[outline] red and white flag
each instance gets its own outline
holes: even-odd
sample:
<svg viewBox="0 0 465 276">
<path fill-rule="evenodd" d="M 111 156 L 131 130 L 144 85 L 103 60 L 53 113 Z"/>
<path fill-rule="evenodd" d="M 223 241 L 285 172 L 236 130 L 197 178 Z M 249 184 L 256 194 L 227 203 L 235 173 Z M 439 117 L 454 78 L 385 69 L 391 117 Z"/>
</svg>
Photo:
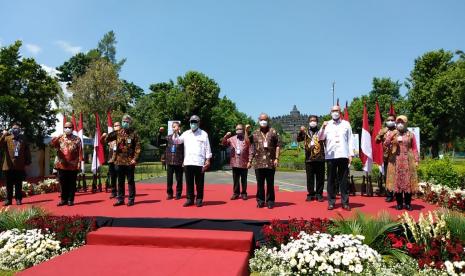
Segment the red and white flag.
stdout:
<svg viewBox="0 0 465 276">
<path fill-rule="evenodd" d="M 73 135 L 77 135 L 76 136 L 78 135 L 78 131 L 75 117 L 74 112 L 73 110 L 72 114 L 72 118 L 73 130 Z"/>
<path fill-rule="evenodd" d="M 391 102 L 390 106 L 390 110 L 388 114 L 394 116 L 396 116 L 396 113 L 393 105 Z"/>
<path fill-rule="evenodd" d="M 104 148 L 102 144 L 100 142 L 101 135 L 100 126 L 100 122 L 98 114 L 97 113 L 95 114 L 96 120 L 96 130 L 94 138 L 94 146 L 92 162 L 92 170 L 93 174 L 96 174 L 99 167 L 104 164 L 105 160 L 104 153 Z"/>
<path fill-rule="evenodd" d="M 109 133 L 113 132 L 114 128 L 113 130 L 113 124 L 111 116 L 111 113 L 109 109 L 107 112 L 107 133 Z"/>
<path fill-rule="evenodd" d="M 81 140 L 81 147 L 82 151 L 84 151 L 84 142 L 83 127 L 83 120 L 82 111 L 80 114 L 78 127 L 77 128 L 77 135 Z M 84 173 L 85 173 L 85 162 L 83 161 L 81 161 L 81 172 Z M 82 154 L 82 156 L 84 156 L 84 152 Z"/>
<path fill-rule="evenodd" d="M 364 166 L 363 165 L 363 170 L 368 173 L 372 172 L 371 171 L 373 161 L 372 148 L 372 144 L 369 125 L 368 119 L 368 115 L 367 111 L 366 102 L 364 103 L 363 116 L 363 122 L 361 138 L 361 148 L 360 157 Z"/>
<path fill-rule="evenodd" d="M 64 128 L 67 121 L 66 115 L 67 114 L 63 113 L 63 130 L 64 132 Z"/>
<path fill-rule="evenodd" d="M 376 105 L 374 122 L 373 129 L 372 134 L 373 132 L 372 143 L 372 148 L 373 162 L 378 165 L 382 174 L 384 173 L 384 171 L 383 164 L 384 166 L 383 157 L 383 147 L 382 143 L 376 143 L 376 136 L 380 131 L 382 128 L 382 121 L 379 106 L 378 101 L 376 101 Z"/>
</svg>

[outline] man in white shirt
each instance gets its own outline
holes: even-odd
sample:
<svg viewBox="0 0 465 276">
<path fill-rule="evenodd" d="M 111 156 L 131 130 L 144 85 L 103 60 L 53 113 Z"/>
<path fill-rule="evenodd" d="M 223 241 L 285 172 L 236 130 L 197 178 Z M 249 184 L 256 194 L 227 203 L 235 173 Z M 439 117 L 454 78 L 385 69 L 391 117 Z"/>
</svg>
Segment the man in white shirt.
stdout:
<svg viewBox="0 0 465 276">
<path fill-rule="evenodd" d="M 210 160 L 212 156 L 208 135 L 207 133 L 199 128 L 200 119 L 196 114 L 190 117 L 190 130 L 184 132 L 181 136 L 174 138 L 176 144 L 184 143 L 184 163 L 187 191 L 187 200 L 183 206 L 185 207 L 194 205 L 195 194 L 194 191 L 194 182 L 195 184 L 197 193 L 197 197 L 195 201 L 196 206 L 199 207 L 203 206 L 204 182 L 204 175 L 210 164 Z"/>
<path fill-rule="evenodd" d="M 333 210 L 336 199 L 336 181 L 340 181 L 339 185 L 341 194 L 342 206 L 344 210 L 350 211 L 349 200 L 349 196 L 347 184 L 347 180 L 349 169 L 354 153 L 352 133 L 352 129 L 350 123 L 340 118 L 340 106 L 333 106 L 331 109 L 332 120 L 324 122 L 319 133 L 319 139 L 325 141 L 325 159 L 327 160 L 328 176 L 327 188 L 328 196 L 328 210 Z"/>
</svg>

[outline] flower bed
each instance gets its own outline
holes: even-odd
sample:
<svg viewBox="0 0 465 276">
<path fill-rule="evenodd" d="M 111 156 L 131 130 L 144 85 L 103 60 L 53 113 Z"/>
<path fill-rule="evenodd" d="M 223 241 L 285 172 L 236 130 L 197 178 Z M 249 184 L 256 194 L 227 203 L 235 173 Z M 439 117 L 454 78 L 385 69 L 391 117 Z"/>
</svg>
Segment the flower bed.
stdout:
<svg viewBox="0 0 465 276">
<path fill-rule="evenodd" d="M 291 219 L 287 227 L 284 222 L 275 220 L 263 228 L 266 241 L 263 246 L 255 250 L 254 257 L 250 259 L 249 266 L 252 274 L 271 275 L 350 275 L 354 274 L 373 275 L 465 275 L 465 218 L 463 214 L 446 210 L 441 210 L 426 214 L 421 214 L 417 222 L 405 212 L 398 220 L 393 220 L 384 213 L 374 218 L 358 213 L 352 218 L 348 219 L 340 218 L 329 221 L 314 219 L 314 224 L 310 221 Z M 324 229 L 330 233 L 320 233 L 320 229 Z M 295 229 L 299 229 L 299 233 L 295 235 Z"/>
<path fill-rule="evenodd" d="M 40 194 L 51 193 L 60 191 L 60 187 L 58 181 L 55 179 L 51 178 L 49 179 L 45 179 L 42 181 L 37 182 L 39 183 L 32 183 L 25 181 L 24 180 L 22 184 L 23 196 L 25 197 Z M 5 200 L 6 198 L 6 187 L 4 186 L 5 187 L 0 187 L 0 200 Z"/>
<path fill-rule="evenodd" d="M 461 211 L 465 211 L 465 190 L 459 189 L 454 189 L 444 186 L 436 184 L 424 183 L 420 183 L 419 187 L 420 189 L 420 195 L 423 200 L 430 203 L 439 205 L 439 206 L 454 210 Z"/>
</svg>

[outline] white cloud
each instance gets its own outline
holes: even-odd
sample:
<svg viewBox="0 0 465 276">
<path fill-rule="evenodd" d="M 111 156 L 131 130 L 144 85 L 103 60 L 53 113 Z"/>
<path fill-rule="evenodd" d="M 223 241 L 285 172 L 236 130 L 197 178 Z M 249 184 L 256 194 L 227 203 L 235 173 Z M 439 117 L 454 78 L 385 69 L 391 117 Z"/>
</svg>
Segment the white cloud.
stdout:
<svg viewBox="0 0 465 276">
<path fill-rule="evenodd" d="M 80 52 L 81 52 L 82 48 L 81 46 L 76 46 L 72 45 L 68 42 L 66 41 L 60 40 L 55 42 L 60 48 L 66 52 L 67 52 L 74 55 Z"/>
<path fill-rule="evenodd" d="M 33 55 L 37 55 L 42 50 L 40 46 L 33 44 L 25 44 L 25 46 L 26 50 L 30 52 Z"/>
</svg>

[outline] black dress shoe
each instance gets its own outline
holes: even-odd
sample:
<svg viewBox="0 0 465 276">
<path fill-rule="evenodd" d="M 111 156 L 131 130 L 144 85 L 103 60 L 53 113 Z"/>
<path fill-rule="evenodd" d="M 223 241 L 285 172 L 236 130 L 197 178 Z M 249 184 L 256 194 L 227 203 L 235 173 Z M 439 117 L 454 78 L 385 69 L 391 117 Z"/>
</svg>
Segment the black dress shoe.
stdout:
<svg viewBox="0 0 465 276">
<path fill-rule="evenodd" d="M 112 199 L 117 197 L 116 196 L 115 194 L 110 194 L 112 195 L 108 198 Z"/>
<path fill-rule="evenodd" d="M 65 201 L 61 201 L 56 205 L 58 206 L 62 206 L 66 205 L 66 202 Z"/>
<path fill-rule="evenodd" d="M 347 211 L 351 211 L 351 207 L 347 204 L 344 204 L 342 208 Z"/>
<path fill-rule="evenodd" d="M 172 200 L 173 199 L 173 195 L 169 195 L 165 198 L 168 200 Z"/>
<path fill-rule="evenodd" d="M 274 202 L 268 202 L 267 204 L 267 208 L 270 209 L 272 209 L 274 206 Z"/>
<path fill-rule="evenodd" d="M 134 201 L 128 201 L 127 206 L 133 206 L 135 204 Z"/>
<path fill-rule="evenodd" d="M 242 201 L 243 200 L 247 200 L 248 198 L 247 194 L 241 194 Z"/>
<path fill-rule="evenodd" d="M 181 195 L 176 195 L 175 200 L 180 200 L 181 199 Z"/>
<path fill-rule="evenodd" d="M 408 211 L 412 211 L 413 209 L 411 205 L 410 204 L 406 204 L 405 207 L 406 210 Z"/>
<path fill-rule="evenodd" d="M 402 205 L 398 205 L 400 204 L 396 205 L 396 210 L 402 210 Z"/>
<path fill-rule="evenodd" d="M 74 204 L 74 202 L 73 201 L 69 201 L 68 204 L 68 206 L 73 206 Z"/>
<path fill-rule="evenodd" d="M 306 201 L 309 202 L 315 199 L 311 196 L 307 196 Z"/>
<path fill-rule="evenodd" d="M 393 197 L 389 196 L 387 198 L 386 196 L 385 202 L 391 202 L 395 199 Z"/>
<path fill-rule="evenodd" d="M 319 202 L 323 202 L 324 201 L 323 196 L 319 195 L 317 195 L 317 201 Z"/>
<path fill-rule="evenodd" d="M 198 207 L 202 207 L 203 205 L 203 200 L 201 199 L 197 199 L 196 202 L 196 206 Z"/>
<path fill-rule="evenodd" d="M 235 194 L 231 196 L 233 197 L 230 198 L 230 200 L 235 200 L 239 199 L 239 195 Z"/>
<path fill-rule="evenodd" d="M 266 205 L 262 202 L 258 202 L 257 204 L 257 208 L 262 208 Z"/>
<path fill-rule="evenodd" d="M 12 205 L 12 202 L 10 201 L 5 201 L 3 205 L 3 206 L 7 206 Z"/>
<path fill-rule="evenodd" d="M 183 207 L 186 207 L 194 205 L 194 204 L 191 200 L 187 200 L 183 205 Z"/>
<path fill-rule="evenodd" d="M 22 205 L 22 201 L 20 200 L 16 200 L 16 205 Z"/>
<path fill-rule="evenodd" d="M 334 205 L 329 205 L 327 209 L 329 210 L 333 210 L 334 209 Z"/>
<path fill-rule="evenodd" d="M 113 206 L 120 206 L 125 204 L 124 201 L 118 201 L 114 203 Z"/>
</svg>

